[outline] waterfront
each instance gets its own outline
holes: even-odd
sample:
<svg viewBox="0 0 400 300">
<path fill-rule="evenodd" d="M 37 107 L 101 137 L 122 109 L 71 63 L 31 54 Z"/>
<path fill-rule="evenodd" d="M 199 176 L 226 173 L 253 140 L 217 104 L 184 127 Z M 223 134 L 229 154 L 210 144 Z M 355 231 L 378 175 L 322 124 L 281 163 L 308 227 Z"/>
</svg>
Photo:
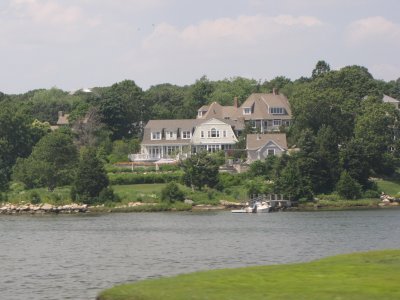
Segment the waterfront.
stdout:
<svg viewBox="0 0 400 300">
<path fill-rule="evenodd" d="M 379 249 L 400 248 L 400 208 L 353 211 L 307 212 L 292 212 L 250 215 L 225 212 L 181 213 L 150 213 L 87 215 L 0 216 L 0 257 L 2 264 L 0 275 L 0 285 L 2 289 L 2 298 L 11 300 L 16 299 L 93 299 L 100 290 L 119 283 L 214 268 L 226 268 L 253 265 L 285 263 L 307 261 L 335 254 Z"/>
</svg>

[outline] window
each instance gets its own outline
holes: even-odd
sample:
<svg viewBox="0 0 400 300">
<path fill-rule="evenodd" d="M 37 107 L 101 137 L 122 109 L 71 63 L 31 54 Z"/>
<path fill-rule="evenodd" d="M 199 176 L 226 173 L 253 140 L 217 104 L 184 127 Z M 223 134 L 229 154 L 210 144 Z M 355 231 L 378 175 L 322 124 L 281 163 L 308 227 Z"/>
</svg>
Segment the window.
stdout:
<svg viewBox="0 0 400 300">
<path fill-rule="evenodd" d="M 251 113 L 251 108 L 249 107 L 244 107 L 243 110 L 243 114 L 246 115 L 250 115 Z"/>
<path fill-rule="evenodd" d="M 225 129 L 223 132 L 223 137 L 225 138 L 227 135 L 227 133 Z"/>
<path fill-rule="evenodd" d="M 267 149 L 267 156 L 275 155 L 275 149 Z"/>
<path fill-rule="evenodd" d="M 168 140 L 172 140 L 176 139 L 176 138 L 173 131 L 167 131 L 166 134 L 166 139 Z"/>
<path fill-rule="evenodd" d="M 190 139 L 191 137 L 191 132 L 189 131 L 182 131 L 182 139 Z"/>
<path fill-rule="evenodd" d="M 280 107 L 271 107 L 270 109 L 270 113 L 273 114 L 284 114 L 284 108 Z"/>
<path fill-rule="evenodd" d="M 201 131 L 201 138 L 204 138 L 204 131 Z"/>
<path fill-rule="evenodd" d="M 207 151 L 210 152 L 215 152 L 220 150 L 220 145 L 207 145 Z"/>
<path fill-rule="evenodd" d="M 161 132 L 152 132 L 151 136 L 151 140 L 161 140 Z"/>
<path fill-rule="evenodd" d="M 198 117 L 202 117 L 203 113 L 202 111 L 198 111 Z"/>
<path fill-rule="evenodd" d="M 273 120 L 273 126 L 281 126 L 281 120 Z"/>
<path fill-rule="evenodd" d="M 208 132 L 208 137 L 211 138 L 217 138 L 221 135 L 219 135 L 219 131 L 214 128 L 213 128 L 209 131 Z"/>
</svg>

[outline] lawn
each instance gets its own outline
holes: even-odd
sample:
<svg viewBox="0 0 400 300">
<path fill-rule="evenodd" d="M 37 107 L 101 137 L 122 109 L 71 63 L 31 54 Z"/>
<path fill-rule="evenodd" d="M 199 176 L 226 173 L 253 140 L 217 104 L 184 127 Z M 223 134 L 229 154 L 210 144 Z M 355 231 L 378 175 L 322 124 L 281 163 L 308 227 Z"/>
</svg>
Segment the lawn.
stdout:
<svg viewBox="0 0 400 300">
<path fill-rule="evenodd" d="M 352 299 L 356 300 L 383 299 L 400 299 L 400 290 L 398 286 L 398 279 L 400 275 L 400 250 L 385 250 L 372 252 L 343 255 L 327 258 L 309 263 L 265 266 L 207 271 L 167 278 L 149 280 L 118 286 L 105 291 L 98 296 L 98 300 L 206 300 L 216 300 L 227 299 L 232 300 L 297 299 L 316 299 L 320 300 L 329 299 Z"/>
<path fill-rule="evenodd" d="M 124 185 L 116 185 L 112 186 L 115 193 L 125 202 L 134 202 L 138 201 L 145 202 L 159 202 L 160 200 L 161 190 L 166 186 L 165 182 L 160 184 L 146 184 Z"/>
<path fill-rule="evenodd" d="M 400 183 L 399 181 L 387 180 L 380 179 L 375 182 L 377 183 L 379 190 L 380 190 L 392 196 L 395 196 L 400 193 Z"/>
</svg>

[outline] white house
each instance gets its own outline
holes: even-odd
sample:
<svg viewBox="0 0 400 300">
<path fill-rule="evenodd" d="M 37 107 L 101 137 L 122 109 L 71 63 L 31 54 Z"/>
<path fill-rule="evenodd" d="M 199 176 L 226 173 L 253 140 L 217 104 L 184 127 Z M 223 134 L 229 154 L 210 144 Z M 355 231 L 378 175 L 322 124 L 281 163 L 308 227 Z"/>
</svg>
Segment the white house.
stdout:
<svg viewBox="0 0 400 300">
<path fill-rule="evenodd" d="M 196 153 L 202 151 L 215 152 L 220 150 L 231 149 L 237 141 L 237 134 L 244 129 L 244 123 L 239 121 L 227 120 L 219 120 L 214 118 L 209 120 L 193 119 L 169 120 L 151 120 L 145 125 L 143 139 L 141 145 L 141 153 L 137 154 L 132 154 L 128 157 L 133 161 L 156 161 L 162 158 L 173 158 L 186 157 L 192 153 Z"/>
</svg>

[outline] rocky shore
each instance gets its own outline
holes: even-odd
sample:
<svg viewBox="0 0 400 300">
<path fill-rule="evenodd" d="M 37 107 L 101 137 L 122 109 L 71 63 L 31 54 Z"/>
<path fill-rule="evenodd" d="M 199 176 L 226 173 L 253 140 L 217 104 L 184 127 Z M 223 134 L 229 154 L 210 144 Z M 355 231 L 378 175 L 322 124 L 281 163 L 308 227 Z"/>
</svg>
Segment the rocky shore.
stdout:
<svg viewBox="0 0 400 300">
<path fill-rule="evenodd" d="M 21 204 L 17 205 L 8 203 L 0 206 L 0 214 L 14 214 L 25 213 L 34 214 L 39 213 L 37 214 L 50 213 L 84 213 L 88 211 L 88 205 L 84 204 L 80 205 L 80 204 L 73 203 L 68 205 L 53 205 L 45 203 L 46 204 Z"/>
</svg>

